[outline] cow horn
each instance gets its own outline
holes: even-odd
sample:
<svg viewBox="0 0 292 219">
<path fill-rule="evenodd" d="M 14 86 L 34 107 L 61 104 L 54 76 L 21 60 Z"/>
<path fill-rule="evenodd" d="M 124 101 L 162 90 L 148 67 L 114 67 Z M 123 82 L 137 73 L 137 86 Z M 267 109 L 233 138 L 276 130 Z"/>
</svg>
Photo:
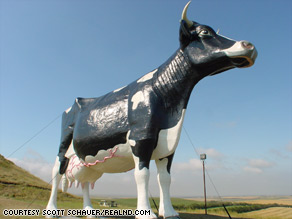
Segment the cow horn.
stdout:
<svg viewBox="0 0 292 219">
<path fill-rule="evenodd" d="M 192 2 L 190 1 L 189 1 L 184 8 L 183 13 L 182 11 L 182 16 L 181 20 L 187 21 L 186 22 L 189 28 L 193 25 L 193 22 L 188 19 L 187 16 L 187 10 L 189 6 L 189 4 Z"/>
</svg>

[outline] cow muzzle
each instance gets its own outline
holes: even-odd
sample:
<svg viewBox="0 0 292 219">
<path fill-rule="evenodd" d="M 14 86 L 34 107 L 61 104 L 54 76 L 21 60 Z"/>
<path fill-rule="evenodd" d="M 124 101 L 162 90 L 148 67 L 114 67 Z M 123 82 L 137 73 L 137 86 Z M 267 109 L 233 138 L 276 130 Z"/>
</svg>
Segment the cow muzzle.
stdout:
<svg viewBox="0 0 292 219">
<path fill-rule="evenodd" d="M 240 68 L 244 68 L 249 67 L 253 65 L 257 57 L 257 51 L 254 45 L 251 43 L 247 41 L 238 41 L 231 47 L 227 49 L 223 50 L 223 51 L 231 60 L 232 64 L 236 67 Z"/>
</svg>

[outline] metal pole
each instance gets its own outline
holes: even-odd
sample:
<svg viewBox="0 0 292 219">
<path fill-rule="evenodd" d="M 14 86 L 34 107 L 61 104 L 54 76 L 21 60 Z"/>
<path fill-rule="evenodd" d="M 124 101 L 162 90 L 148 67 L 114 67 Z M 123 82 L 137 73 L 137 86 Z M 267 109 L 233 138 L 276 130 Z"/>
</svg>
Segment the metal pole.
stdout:
<svg viewBox="0 0 292 219">
<path fill-rule="evenodd" d="M 207 205 L 206 196 L 206 192 L 205 177 L 205 170 L 204 159 L 203 162 L 203 174 L 204 188 L 204 192 L 205 206 L 205 215 L 207 215 Z"/>
<path fill-rule="evenodd" d="M 232 218 L 229 213 L 225 205 L 223 204 L 222 204 L 224 208 L 230 219 L 232 219 Z"/>
</svg>

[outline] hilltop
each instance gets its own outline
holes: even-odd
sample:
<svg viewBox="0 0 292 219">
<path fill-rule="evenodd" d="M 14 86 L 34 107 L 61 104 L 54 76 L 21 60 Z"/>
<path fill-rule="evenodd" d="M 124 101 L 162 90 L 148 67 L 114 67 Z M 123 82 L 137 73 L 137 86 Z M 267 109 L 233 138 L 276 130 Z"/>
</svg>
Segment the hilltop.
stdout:
<svg viewBox="0 0 292 219">
<path fill-rule="evenodd" d="M 38 201 L 43 200 L 48 201 L 50 194 L 51 185 L 45 182 L 39 178 L 31 174 L 20 167 L 16 165 L 11 161 L 8 160 L 1 155 L 0 156 L 0 187 L 1 193 L 0 192 L 1 203 L 0 208 L 2 204 L 7 204 L 2 200 L 9 199 L 24 200 L 31 203 L 34 199 Z M 63 200 L 67 200 L 76 199 L 80 200 L 80 198 L 74 196 L 60 191 L 58 195 L 58 199 Z"/>
<path fill-rule="evenodd" d="M 8 184 L 18 185 L 22 185 L 29 186 L 46 189 L 49 189 L 49 184 L 45 182 L 39 178 L 33 175 L 21 168 L 16 165 L 11 161 L 10 161 L 5 158 L 0 154 L 0 183 L 3 184 L 10 185 Z"/>
</svg>

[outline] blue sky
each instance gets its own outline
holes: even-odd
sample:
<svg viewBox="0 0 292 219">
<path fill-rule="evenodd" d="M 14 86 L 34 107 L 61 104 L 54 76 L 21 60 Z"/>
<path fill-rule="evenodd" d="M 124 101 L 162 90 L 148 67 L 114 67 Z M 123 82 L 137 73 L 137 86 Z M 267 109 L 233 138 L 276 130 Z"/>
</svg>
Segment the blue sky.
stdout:
<svg viewBox="0 0 292 219">
<path fill-rule="evenodd" d="M 0 142 L 0 153 L 32 172 L 49 181 L 51 167 L 57 154 L 60 136 L 60 118 L 17 151 L 12 153 L 73 104 L 75 97 L 96 97 L 128 84 L 162 64 L 179 46 L 178 36 L 179 22 L 182 10 L 187 1 L 132 1 L 39 1 L 35 0 L 17 1 L 0 0 Z M 254 66 L 246 69 L 234 69 L 215 76 L 203 79 L 194 89 L 189 103 L 184 125 L 196 149 L 207 154 L 206 166 L 212 179 L 221 195 L 292 195 L 292 76 L 292 49 L 291 0 L 226 1 L 195 1 L 189 6 L 188 17 L 192 20 L 209 25 L 222 34 L 236 40 L 248 40 L 256 46 L 259 54 Z M 173 172 L 172 194 L 176 196 L 195 196 L 202 195 L 202 183 L 200 162 L 184 130 L 174 159 Z M 124 187 L 123 191 L 111 188 L 115 186 L 114 178 L 120 175 L 107 175 L 100 179 L 98 183 L 97 195 L 135 195 L 133 173 L 120 174 Z M 153 162 L 151 182 L 152 193 L 157 195 L 156 174 Z M 207 178 L 209 195 L 217 195 Z"/>
</svg>

